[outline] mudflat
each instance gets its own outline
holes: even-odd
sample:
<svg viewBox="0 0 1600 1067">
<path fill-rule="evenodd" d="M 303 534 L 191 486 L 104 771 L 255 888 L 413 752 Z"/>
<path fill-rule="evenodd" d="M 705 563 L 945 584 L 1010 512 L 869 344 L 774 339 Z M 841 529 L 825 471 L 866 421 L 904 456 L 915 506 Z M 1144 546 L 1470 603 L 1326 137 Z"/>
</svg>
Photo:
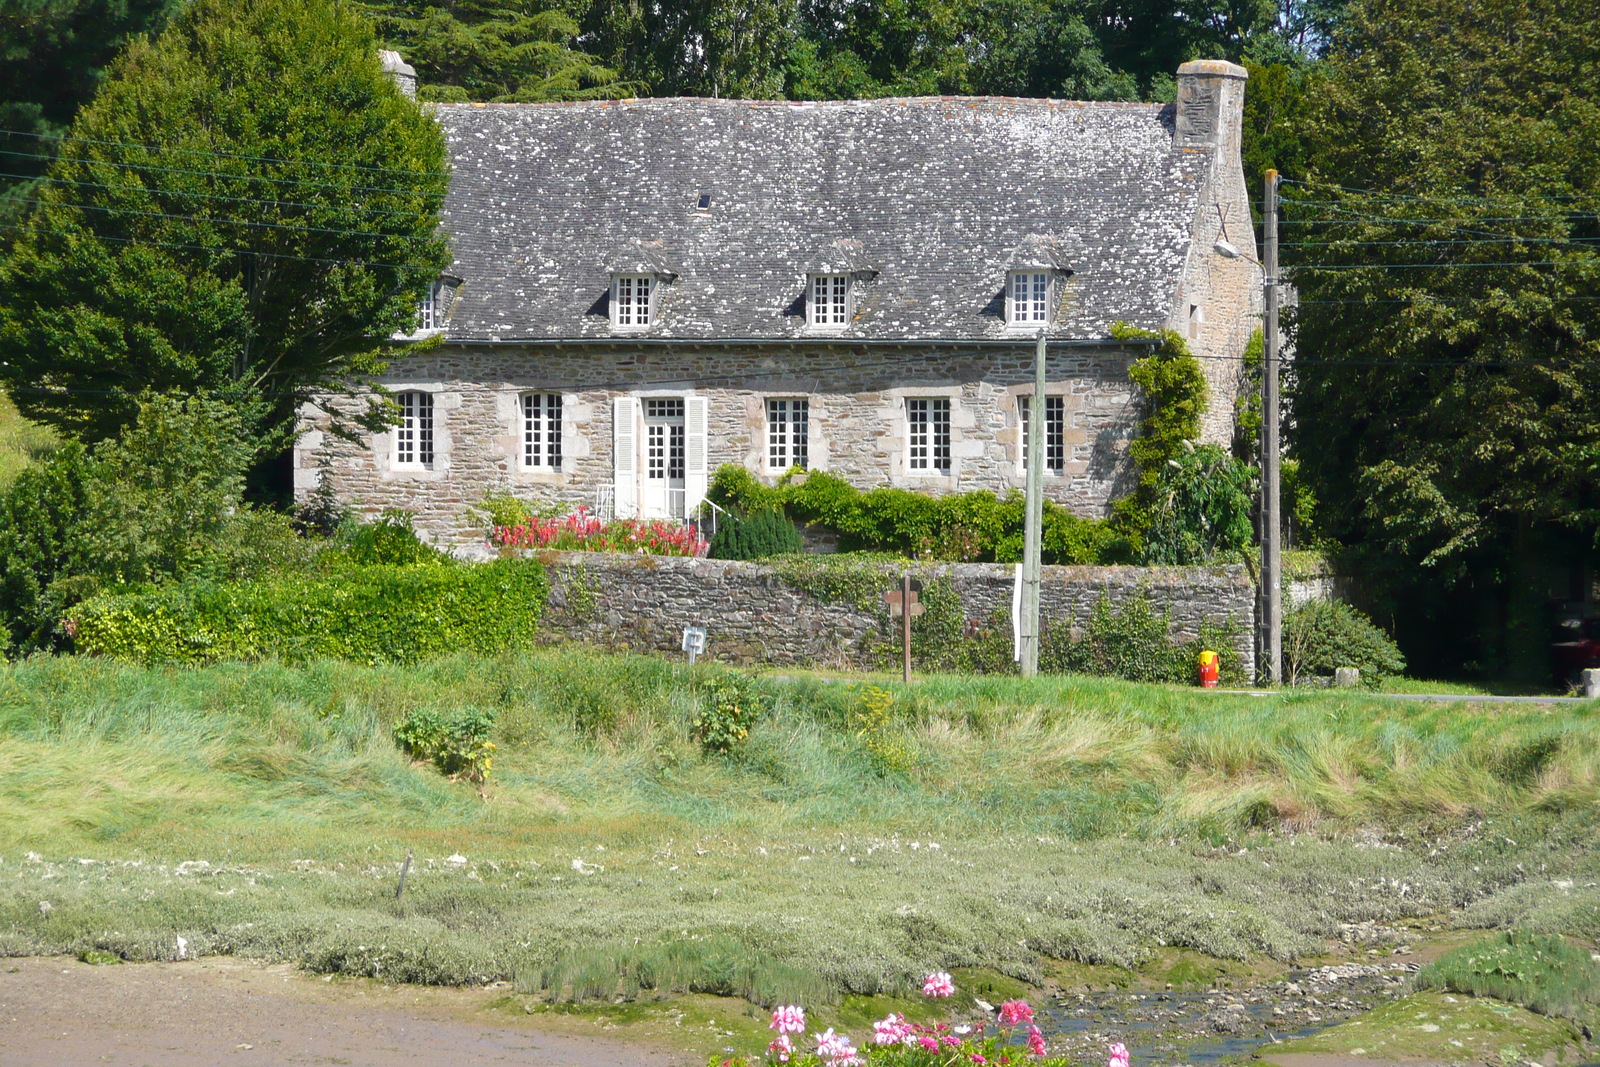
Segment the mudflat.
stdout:
<svg viewBox="0 0 1600 1067">
<path fill-rule="evenodd" d="M 75 1067 L 100 1064 L 130 1067 L 212 1067 L 219 1064 L 338 1064 L 353 1067 L 471 1067 L 512 1064 L 548 1067 L 673 1067 L 703 1061 L 704 1053 L 642 1045 L 604 1036 L 562 1031 L 486 1014 L 484 992 L 383 986 L 366 982 L 325 982 L 291 968 L 225 957 L 180 962 L 92 966 L 69 957 L 0 960 L 0 1064 L 4 1067 Z"/>
</svg>

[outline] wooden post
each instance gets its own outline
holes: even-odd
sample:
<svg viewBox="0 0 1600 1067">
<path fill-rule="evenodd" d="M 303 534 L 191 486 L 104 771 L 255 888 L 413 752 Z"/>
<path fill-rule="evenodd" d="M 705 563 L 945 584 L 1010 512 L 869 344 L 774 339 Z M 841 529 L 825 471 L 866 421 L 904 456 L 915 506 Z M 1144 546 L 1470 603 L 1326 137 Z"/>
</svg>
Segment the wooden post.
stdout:
<svg viewBox="0 0 1600 1067">
<path fill-rule="evenodd" d="M 911 680 L 911 628 L 912 606 L 911 575 L 909 571 L 903 575 L 901 597 L 902 632 L 903 640 L 903 682 L 909 686 Z"/>
<path fill-rule="evenodd" d="M 408 848 L 400 870 L 399 879 L 395 899 L 398 904 L 404 891 L 407 874 L 413 862 L 413 850 Z"/>
</svg>

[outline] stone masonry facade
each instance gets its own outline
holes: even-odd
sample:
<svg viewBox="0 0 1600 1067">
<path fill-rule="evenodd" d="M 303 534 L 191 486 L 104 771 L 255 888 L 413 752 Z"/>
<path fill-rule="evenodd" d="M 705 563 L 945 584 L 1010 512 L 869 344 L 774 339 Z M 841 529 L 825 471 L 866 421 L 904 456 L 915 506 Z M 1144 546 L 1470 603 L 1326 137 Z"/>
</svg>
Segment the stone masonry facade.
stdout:
<svg viewBox="0 0 1600 1067">
<path fill-rule="evenodd" d="M 725 464 L 740 465 L 770 480 L 783 473 L 766 465 L 766 399 L 804 397 L 810 404 L 810 465 L 865 487 L 885 484 L 937 494 L 982 489 L 1003 492 L 1024 487 L 1018 397 L 1031 392 L 1031 346 L 1009 351 L 936 349 L 887 354 L 843 346 L 800 354 L 782 349 L 681 348 L 599 353 L 584 347 L 552 346 L 533 352 L 491 347 L 450 347 L 404 361 L 385 382 L 393 391 L 426 390 L 433 394 L 435 459 L 432 469 L 403 469 L 393 463 L 393 435 L 381 435 L 366 449 L 327 432 L 328 413 L 310 409 L 297 450 L 299 489 L 308 493 L 325 465 L 344 497 L 370 516 L 395 507 L 414 513 L 418 529 L 439 543 L 470 551 L 486 537 L 484 522 L 471 511 L 490 492 L 507 492 L 530 502 L 594 506 L 613 479 L 613 397 L 696 394 L 708 398 L 707 459 L 711 472 Z M 1046 395 L 1063 397 L 1065 468 L 1045 478 L 1047 497 L 1085 516 L 1099 516 L 1132 482 L 1127 447 L 1140 415 L 1138 397 L 1126 374 L 1129 363 L 1147 349 L 1111 344 L 1052 349 Z M 942 396 L 950 401 L 952 458 L 949 474 L 907 470 L 905 398 Z M 562 395 L 562 470 L 530 470 L 521 464 L 520 396 L 529 391 Z"/>
<path fill-rule="evenodd" d="M 614 648 L 679 653 L 685 626 L 707 630 L 707 657 L 730 663 L 858 668 L 880 665 L 885 647 L 892 651 L 896 637 L 885 610 L 826 600 L 790 583 L 772 566 L 735 561 L 567 552 L 543 554 L 552 587 L 541 629 L 552 639 L 583 641 Z M 1244 567 L 1183 568 L 1085 567 L 1043 567 L 1040 611 L 1047 624 L 1083 623 L 1103 595 L 1118 609 L 1138 594 L 1169 616 L 1169 636 L 1176 642 L 1193 641 L 1203 623 L 1229 631 L 1247 677 L 1254 678 L 1255 589 Z M 980 564 L 917 565 L 912 570 L 925 582 L 947 579 L 959 597 L 967 625 L 988 627 L 1011 610 L 1015 569 L 1008 565 Z M 902 571 L 885 565 L 882 577 L 884 591 L 895 587 Z"/>
</svg>

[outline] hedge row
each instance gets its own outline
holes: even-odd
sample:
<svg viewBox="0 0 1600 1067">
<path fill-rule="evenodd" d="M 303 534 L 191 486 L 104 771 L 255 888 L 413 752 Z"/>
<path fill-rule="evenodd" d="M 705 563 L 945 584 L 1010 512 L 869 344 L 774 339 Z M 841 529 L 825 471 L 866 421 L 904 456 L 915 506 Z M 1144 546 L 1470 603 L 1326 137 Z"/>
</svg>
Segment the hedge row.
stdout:
<svg viewBox="0 0 1600 1067">
<path fill-rule="evenodd" d="M 542 565 L 533 560 L 502 560 L 478 565 L 452 564 L 356 567 L 334 577 L 297 576 L 231 583 L 182 583 L 139 593 L 95 597 L 75 607 L 69 625 L 78 651 L 143 663 L 204 664 L 226 659 L 278 658 L 292 663 L 330 657 L 361 662 L 415 662 L 431 656 L 466 650 L 489 652 L 532 644 L 548 588 Z"/>
</svg>

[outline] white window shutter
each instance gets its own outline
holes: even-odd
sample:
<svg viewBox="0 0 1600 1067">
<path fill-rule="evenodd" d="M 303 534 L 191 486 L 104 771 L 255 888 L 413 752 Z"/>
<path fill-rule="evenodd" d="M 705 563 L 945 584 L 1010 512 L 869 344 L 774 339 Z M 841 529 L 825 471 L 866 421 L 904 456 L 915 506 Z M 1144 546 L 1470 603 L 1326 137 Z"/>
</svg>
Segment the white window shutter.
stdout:
<svg viewBox="0 0 1600 1067">
<path fill-rule="evenodd" d="M 636 470 L 637 460 L 635 425 L 635 400 L 631 397 L 616 397 L 613 401 L 614 513 L 617 518 L 632 518 L 637 512 Z"/>
<path fill-rule="evenodd" d="M 691 395 L 685 398 L 685 514 L 692 515 L 706 495 L 708 487 L 708 397 Z"/>
</svg>

